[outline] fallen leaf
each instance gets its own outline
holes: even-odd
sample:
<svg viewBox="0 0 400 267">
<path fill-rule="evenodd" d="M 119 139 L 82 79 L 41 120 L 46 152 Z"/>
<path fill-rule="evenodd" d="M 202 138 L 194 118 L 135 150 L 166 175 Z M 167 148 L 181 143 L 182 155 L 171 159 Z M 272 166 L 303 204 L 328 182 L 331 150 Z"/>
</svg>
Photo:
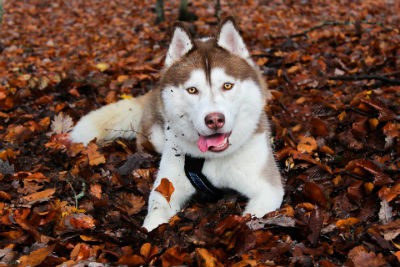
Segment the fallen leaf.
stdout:
<svg viewBox="0 0 400 267">
<path fill-rule="evenodd" d="M 161 262 L 163 267 L 176 266 L 186 264 L 191 267 L 191 262 L 190 256 L 187 252 L 183 251 L 182 250 L 179 246 L 173 246 L 175 247 L 168 248 L 161 256 Z"/>
<path fill-rule="evenodd" d="M 379 191 L 379 198 L 388 202 L 390 202 L 395 199 L 399 194 L 400 196 L 400 183 L 398 183 L 392 187 L 383 186 Z"/>
<path fill-rule="evenodd" d="M 61 112 L 57 115 L 54 118 L 51 123 L 51 130 L 50 134 L 64 134 L 70 132 L 73 128 L 73 121 L 71 117 Z"/>
<path fill-rule="evenodd" d="M 75 213 L 77 214 L 72 214 L 64 218 L 65 224 L 65 225 L 69 226 L 69 225 L 74 229 L 92 229 L 96 226 L 94 218 L 92 216 L 83 214 L 84 213 Z"/>
<path fill-rule="evenodd" d="M 301 135 L 300 140 L 297 146 L 297 150 L 302 153 L 308 153 L 310 154 L 318 148 L 318 146 L 316 140 L 311 136 L 302 136 Z"/>
<path fill-rule="evenodd" d="M 90 194 L 98 199 L 101 199 L 102 195 L 102 188 L 100 184 L 92 184 L 90 187 Z"/>
<path fill-rule="evenodd" d="M 107 161 L 106 160 L 103 154 L 98 151 L 98 146 L 94 142 L 90 142 L 87 147 L 87 154 L 89 161 L 89 165 L 92 166 L 96 166 L 102 164 L 103 164 Z"/>
<path fill-rule="evenodd" d="M 28 255 L 25 255 L 19 258 L 19 265 L 17 266 L 23 267 L 28 266 L 32 266 L 32 267 L 40 265 L 47 257 L 51 253 L 52 253 L 55 247 L 55 245 L 50 245 L 52 246 L 46 246 L 33 251 Z"/>
<path fill-rule="evenodd" d="M 252 230 L 259 230 L 265 228 L 265 226 L 269 225 L 274 226 L 274 225 L 282 227 L 295 227 L 295 219 L 291 217 L 284 215 L 279 214 L 273 217 L 261 218 L 252 219 L 251 221 L 247 222 L 247 226 Z"/>
<path fill-rule="evenodd" d="M 175 189 L 172 183 L 166 178 L 162 178 L 160 183 L 156 189 L 154 190 L 160 193 L 164 196 L 168 203 L 170 202 L 170 199 Z"/>
<path fill-rule="evenodd" d="M 382 200 L 381 203 L 381 207 L 378 214 L 379 220 L 381 223 L 385 224 L 391 221 L 392 221 L 393 215 L 392 209 L 389 204 L 386 200 Z"/>
<path fill-rule="evenodd" d="M 197 265 L 200 267 L 223 267 L 224 265 L 219 262 L 207 249 L 202 248 L 198 248 L 195 250 L 196 254 Z"/>
<path fill-rule="evenodd" d="M 116 201 L 118 202 L 118 206 L 123 210 L 130 216 L 131 216 L 140 212 L 145 204 L 145 202 L 142 196 L 137 196 L 131 193 L 120 193 L 119 196 L 120 200 Z"/>
<path fill-rule="evenodd" d="M 33 193 L 22 198 L 23 201 L 28 204 L 32 204 L 38 202 L 48 201 L 49 199 L 53 197 L 53 196 L 56 191 L 56 189 L 52 188 L 50 188 L 39 192 Z"/>
<path fill-rule="evenodd" d="M 365 247 L 361 245 L 361 246 L 354 247 L 348 254 L 349 259 L 351 260 L 354 265 L 354 266 L 361 267 L 377 267 L 386 266 L 387 263 L 381 253 L 377 255 L 373 252 L 368 252 L 366 248 Z"/>
<path fill-rule="evenodd" d="M 315 203 L 324 208 L 325 208 L 328 206 L 328 202 L 326 197 L 323 192 L 323 191 L 320 186 L 313 182 L 306 182 L 304 185 L 304 194 L 307 198 L 311 200 Z"/>
<path fill-rule="evenodd" d="M 352 217 L 351 218 L 343 219 L 338 220 L 336 223 L 336 227 L 340 229 L 345 229 L 350 227 L 354 225 L 359 223 L 361 221 L 358 218 Z"/>
</svg>

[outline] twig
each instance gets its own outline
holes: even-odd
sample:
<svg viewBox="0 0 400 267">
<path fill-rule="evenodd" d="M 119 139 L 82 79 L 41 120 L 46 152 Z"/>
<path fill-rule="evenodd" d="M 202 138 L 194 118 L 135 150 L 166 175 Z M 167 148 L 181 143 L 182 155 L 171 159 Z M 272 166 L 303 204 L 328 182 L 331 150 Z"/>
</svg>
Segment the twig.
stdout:
<svg viewBox="0 0 400 267">
<path fill-rule="evenodd" d="M 275 36 L 269 35 L 268 38 L 273 39 L 274 39 L 294 38 L 307 36 L 307 34 L 313 31 L 329 26 L 340 26 L 355 25 L 357 28 L 357 25 L 363 24 L 374 25 L 382 27 L 384 30 L 389 31 L 393 31 L 397 29 L 385 26 L 383 23 L 379 22 L 374 22 L 362 20 L 363 21 L 354 21 L 356 22 L 350 21 L 325 21 L 320 24 L 314 26 L 301 32 L 293 34 L 287 35 L 281 35 Z"/>
<path fill-rule="evenodd" d="M 86 184 L 83 180 L 82 183 L 82 189 L 80 193 L 78 194 L 76 194 L 76 192 L 74 188 L 69 180 L 70 179 L 66 179 L 67 183 L 69 184 L 74 195 L 75 207 L 77 210 L 78 208 L 78 201 L 85 196 L 86 186 Z"/>
<path fill-rule="evenodd" d="M 384 75 L 370 74 L 372 75 L 354 75 L 346 76 L 348 75 L 333 76 L 329 76 L 328 79 L 331 80 L 338 80 L 349 81 L 368 80 L 379 80 L 385 83 L 393 85 L 400 85 L 400 80 L 395 79 L 391 79 Z"/>
</svg>

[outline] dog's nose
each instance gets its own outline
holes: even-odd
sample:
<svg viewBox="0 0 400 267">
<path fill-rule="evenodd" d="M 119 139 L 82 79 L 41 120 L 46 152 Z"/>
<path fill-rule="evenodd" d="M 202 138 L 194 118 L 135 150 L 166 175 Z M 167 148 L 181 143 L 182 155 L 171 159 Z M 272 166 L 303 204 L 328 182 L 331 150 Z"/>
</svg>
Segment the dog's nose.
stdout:
<svg viewBox="0 0 400 267">
<path fill-rule="evenodd" d="M 208 128 L 215 130 L 217 130 L 223 127 L 225 123 L 225 118 L 224 114 L 218 112 L 214 112 L 209 114 L 205 117 L 205 123 Z"/>
</svg>

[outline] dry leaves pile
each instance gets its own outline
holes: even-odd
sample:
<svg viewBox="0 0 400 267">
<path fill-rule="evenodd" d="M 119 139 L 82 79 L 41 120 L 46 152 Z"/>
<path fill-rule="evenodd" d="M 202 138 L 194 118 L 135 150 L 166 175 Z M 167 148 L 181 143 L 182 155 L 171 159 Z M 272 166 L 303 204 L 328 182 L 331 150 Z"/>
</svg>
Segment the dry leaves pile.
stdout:
<svg viewBox="0 0 400 267">
<path fill-rule="evenodd" d="M 272 91 L 272 98 L 266 110 L 272 121 L 276 156 L 286 181 L 286 194 L 282 208 L 260 219 L 239 216 L 247 201 L 234 194 L 215 202 L 193 201 L 167 224 L 148 234 L 140 226 L 146 212 L 146 202 L 157 168 L 158 156 L 137 153 L 134 143 L 122 140 L 100 147 L 93 142 L 86 147 L 68 142 L 68 133 L 76 120 L 89 111 L 120 98 L 143 93 L 156 85 L 168 41 L 168 27 L 178 14 L 178 2 L 165 1 L 165 10 L 168 23 L 155 25 L 154 3 L 146 1 L 53 1 L 32 0 L 28 1 L 5 1 L 0 39 L 0 266 L 73 266 L 77 264 L 117 265 L 138 266 L 142 265 L 235 266 L 399 266 L 400 262 L 400 36 L 400 10 L 397 1 L 279 1 L 221 1 L 222 17 L 229 14 L 237 17 L 245 38 Z M 217 23 L 210 1 L 193 1 L 191 8 L 200 19 L 193 24 L 199 34 L 207 36 Z M 173 191 L 166 179 L 158 189 L 168 198 Z"/>
</svg>

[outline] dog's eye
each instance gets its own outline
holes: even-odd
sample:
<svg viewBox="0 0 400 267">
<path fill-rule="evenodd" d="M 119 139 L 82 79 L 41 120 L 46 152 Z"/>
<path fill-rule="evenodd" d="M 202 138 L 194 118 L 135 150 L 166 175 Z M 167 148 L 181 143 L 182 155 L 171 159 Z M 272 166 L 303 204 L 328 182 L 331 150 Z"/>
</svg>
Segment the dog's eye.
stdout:
<svg viewBox="0 0 400 267">
<path fill-rule="evenodd" d="M 226 90 L 231 90 L 233 88 L 234 84 L 229 82 L 225 82 L 223 85 L 223 89 Z"/>
<path fill-rule="evenodd" d="M 197 94 L 198 93 L 198 89 L 195 87 L 190 87 L 185 90 L 190 94 Z"/>
</svg>

